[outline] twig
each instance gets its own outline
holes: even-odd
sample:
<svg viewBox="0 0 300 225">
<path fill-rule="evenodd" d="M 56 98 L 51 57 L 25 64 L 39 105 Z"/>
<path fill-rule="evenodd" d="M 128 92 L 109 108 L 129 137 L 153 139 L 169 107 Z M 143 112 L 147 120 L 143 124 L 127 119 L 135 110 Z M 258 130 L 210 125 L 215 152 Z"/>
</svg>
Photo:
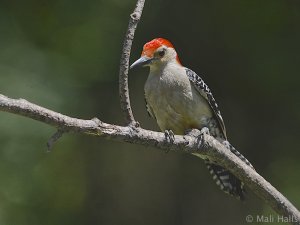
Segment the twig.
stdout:
<svg viewBox="0 0 300 225">
<path fill-rule="evenodd" d="M 47 151 L 50 152 L 52 150 L 53 146 L 63 134 L 64 132 L 62 129 L 58 129 L 50 138 L 47 143 Z"/>
<path fill-rule="evenodd" d="M 50 110 L 39 106 L 22 99 L 12 99 L 0 94 L 0 111 L 4 111 L 24 116 L 50 125 L 61 129 L 64 131 L 84 133 L 90 135 L 94 135 L 113 140 L 138 144 L 156 147 L 164 150 L 168 149 L 174 151 L 184 153 L 197 153 L 202 155 L 208 157 L 230 171 L 242 181 L 258 196 L 279 214 L 292 219 L 288 220 L 293 224 L 300 225 L 300 212 L 278 191 L 269 183 L 255 171 L 248 166 L 232 153 L 223 145 L 211 136 L 204 134 L 201 141 L 193 136 L 187 136 L 176 135 L 172 145 L 165 141 L 165 134 L 160 132 L 156 132 L 143 129 L 139 127 L 125 126 L 119 126 L 105 123 L 95 118 L 91 120 L 85 120 L 73 118 Z"/>
<path fill-rule="evenodd" d="M 135 121 L 130 104 L 129 92 L 128 85 L 128 79 L 129 61 L 132 43 L 133 41 L 135 31 L 138 23 L 141 17 L 145 1 L 146 0 L 138 0 L 135 8 L 133 12 L 130 16 L 129 24 L 127 30 L 124 40 L 122 53 L 120 62 L 119 81 L 119 87 L 120 103 L 122 111 L 124 115 L 125 121 L 127 125 L 130 124 L 134 126 L 138 126 L 138 123 Z"/>
</svg>

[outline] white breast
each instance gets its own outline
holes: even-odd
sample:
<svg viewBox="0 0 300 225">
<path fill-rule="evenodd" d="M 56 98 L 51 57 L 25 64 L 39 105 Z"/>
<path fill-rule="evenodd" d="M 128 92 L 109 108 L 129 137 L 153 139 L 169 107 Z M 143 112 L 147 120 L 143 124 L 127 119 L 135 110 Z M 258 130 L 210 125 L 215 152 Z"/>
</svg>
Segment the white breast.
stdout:
<svg viewBox="0 0 300 225">
<path fill-rule="evenodd" d="M 205 121 L 212 116 L 212 112 L 206 99 L 200 95 L 190 82 L 186 74 L 185 68 L 175 63 L 170 63 L 161 70 L 151 70 L 145 85 L 145 96 L 147 101 L 153 112 L 159 126 L 162 131 L 171 129 L 176 134 L 183 134 L 187 129 L 194 128 L 201 128 L 205 125 Z"/>
</svg>

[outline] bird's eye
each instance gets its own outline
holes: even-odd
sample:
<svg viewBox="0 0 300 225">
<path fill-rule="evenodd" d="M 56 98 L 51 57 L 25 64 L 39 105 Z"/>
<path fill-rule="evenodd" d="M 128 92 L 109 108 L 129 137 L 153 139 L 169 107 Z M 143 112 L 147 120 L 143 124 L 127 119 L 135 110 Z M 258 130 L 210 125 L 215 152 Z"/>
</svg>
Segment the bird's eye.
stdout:
<svg viewBox="0 0 300 225">
<path fill-rule="evenodd" d="M 158 54 L 161 58 L 162 57 L 165 55 L 165 49 L 163 49 L 159 51 Z"/>
</svg>

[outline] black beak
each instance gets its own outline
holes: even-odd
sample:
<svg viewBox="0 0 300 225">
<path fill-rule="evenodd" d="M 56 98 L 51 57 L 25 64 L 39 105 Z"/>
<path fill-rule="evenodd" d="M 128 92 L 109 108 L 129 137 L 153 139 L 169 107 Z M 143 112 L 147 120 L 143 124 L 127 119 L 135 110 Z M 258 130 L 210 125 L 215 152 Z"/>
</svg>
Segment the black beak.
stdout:
<svg viewBox="0 0 300 225">
<path fill-rule="evenodd" d="M 135 61 L 130 67 L 130 69 L 140 66 L 144 66 L 149 64 L 150 62 L 151 64 L 152 58 L 146 57 L 147 56 L 142 56 L 142 57 Z"/>
</svg>

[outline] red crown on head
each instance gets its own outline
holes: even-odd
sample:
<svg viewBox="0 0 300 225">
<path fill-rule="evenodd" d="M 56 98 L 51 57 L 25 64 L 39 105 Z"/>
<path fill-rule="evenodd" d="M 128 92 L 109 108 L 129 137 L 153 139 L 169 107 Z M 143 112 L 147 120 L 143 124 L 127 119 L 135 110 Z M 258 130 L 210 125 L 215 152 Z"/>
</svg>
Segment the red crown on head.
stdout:
<svg viewBox="0 0 300 225">
<path fill-rule="evenodd" d="M 152 40 L 151 41 L 146 43 L 143 48 L 142 55 L 143 56 L 153 57 L 153 52 L 154 54 L 155 50 L 164 45 L 164 46 L 169 47 L 174 49 L 174 47 L 172 43 L 168 40 L 163 38 L 156 38 Z M 177 62 L 180 63 L 178 56 L 177 54 Z"/>
</svg>

